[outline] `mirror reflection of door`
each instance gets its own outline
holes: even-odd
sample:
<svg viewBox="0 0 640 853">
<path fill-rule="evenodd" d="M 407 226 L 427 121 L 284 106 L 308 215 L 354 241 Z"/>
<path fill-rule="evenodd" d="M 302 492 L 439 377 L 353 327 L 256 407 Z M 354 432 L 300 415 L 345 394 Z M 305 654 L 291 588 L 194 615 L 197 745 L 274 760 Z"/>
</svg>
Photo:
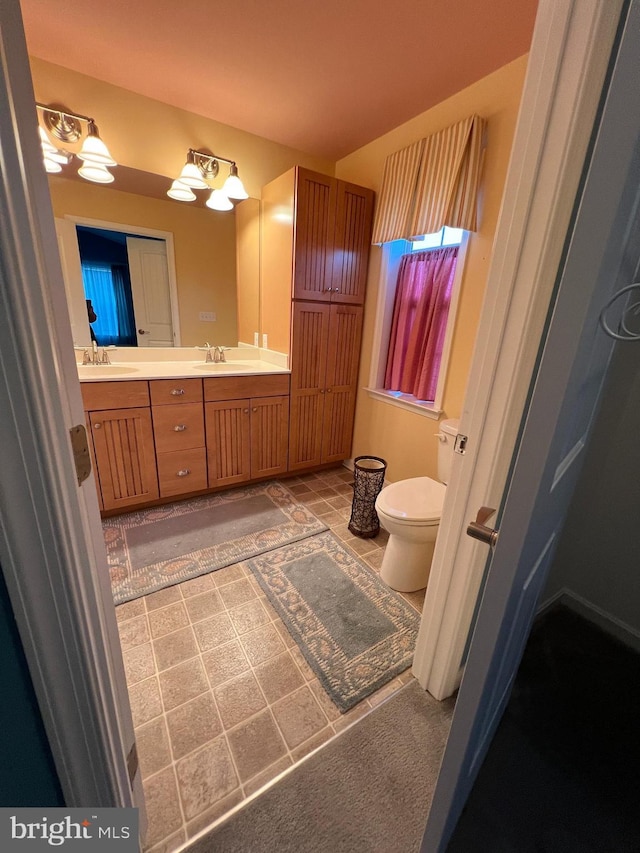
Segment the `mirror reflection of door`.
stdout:
<svg viewBox="0 0 640 853">
<path fill-rule="evenodd" d="M 65 219 L 56 219 L 56 227 L 75 345 L 84 346 L 95 340 L 99 346 L 136 347 L 163 347 L 176 345 L 177 328 L 175 324 L 167 242 L 164 238 L 106 227 L 98 227 L 101 223 L 83 224 Z"/>
</svg>

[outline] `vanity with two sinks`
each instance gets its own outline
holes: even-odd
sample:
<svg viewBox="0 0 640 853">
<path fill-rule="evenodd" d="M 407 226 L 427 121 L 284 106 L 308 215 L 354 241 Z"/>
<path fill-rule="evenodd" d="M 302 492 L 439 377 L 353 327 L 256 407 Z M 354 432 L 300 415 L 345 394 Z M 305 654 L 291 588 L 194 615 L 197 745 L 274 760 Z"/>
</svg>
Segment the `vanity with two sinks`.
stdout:
<svg viewBox="0 0 640 853">
<path fill-rule="evenodd" d="M 193 361 L 194 349 L 118 351 L 112 363 L 78 364 L 78 368 L 101 509 L 105 512 L 120 511 L 164 499 L 270 477 L 287 472 L 289 417 L 289 371 L 274 354 L 269 362 L 263 358 L 234 358 L 232 353 L 226 362 Z"/>
</svg>

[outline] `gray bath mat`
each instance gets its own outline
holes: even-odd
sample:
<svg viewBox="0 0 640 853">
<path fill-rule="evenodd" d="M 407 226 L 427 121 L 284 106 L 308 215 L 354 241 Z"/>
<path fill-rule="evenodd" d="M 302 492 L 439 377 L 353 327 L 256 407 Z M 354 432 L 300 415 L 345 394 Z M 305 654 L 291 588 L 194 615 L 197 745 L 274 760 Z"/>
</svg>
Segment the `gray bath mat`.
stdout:
<svg viewBox="0 0 640 853">
<path fill-rule="evenodd" d="M 269 600 L 282 619 L 309 664 L 336 705 L 345 712 L 410 666 L 419 624 L 419 616 L 399 595 L 387 587 L 372 570 L 346 549 L 332 533 L 326 532 L 259 556 L 247 562 Z"/>
<path fill-rule="evenodd" d="M 288 490 L 278 483 L 271 482 L 125 514 L 103 520 L 103 527 L 114 601 L 119 604 L 305 538 L 328 528 L 294 498 Z"/>
</svg>

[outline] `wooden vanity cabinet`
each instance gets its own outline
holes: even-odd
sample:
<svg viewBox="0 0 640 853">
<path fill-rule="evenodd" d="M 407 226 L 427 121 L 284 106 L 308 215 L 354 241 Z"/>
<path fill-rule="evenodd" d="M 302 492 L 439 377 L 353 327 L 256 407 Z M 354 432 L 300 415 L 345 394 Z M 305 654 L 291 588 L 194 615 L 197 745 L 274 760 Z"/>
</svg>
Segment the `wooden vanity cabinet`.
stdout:
<svg viewBox="0 0 640 853">
<path fill-rule="evenodd" d="M 296 302 L 294 307 L 291 386 L 291 418 L 289 454 L 289 470 L 297 470 L 349 458 L 351 447 L 360 351 L 363 307 L 359 306 L 333 305 L 310 302 Z"/>
<path fill-rule="evenodd" d="M 148 383 L 141 381 L 121 382 L 82 383 L 81 388 L 91 436 L 96 467 L 96 475 L 103 510 L 124 509 L 159 498 L 159 491 L 149 397 Z"/>
<path fill-rule="evenodd" d="M 252 479 L 274 476 L 287 471 L 289 404 L 289 376 L 273 375 L 204 379 L 205 416 L 209 487 L 217 487 L 236 484 Z"/>
</svg>

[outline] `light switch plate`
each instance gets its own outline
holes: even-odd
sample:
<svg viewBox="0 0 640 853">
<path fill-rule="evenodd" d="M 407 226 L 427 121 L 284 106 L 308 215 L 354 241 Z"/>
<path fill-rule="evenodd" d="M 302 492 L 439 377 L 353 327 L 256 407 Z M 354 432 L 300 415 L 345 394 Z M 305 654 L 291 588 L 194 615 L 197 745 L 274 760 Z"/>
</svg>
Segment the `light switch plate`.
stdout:
<svg viewBox="0 0 640 853">
<path fill-rule="evenodd" d="M 268 349 L 268 336 L 266 333 L 262 335 L 262 346 L 264 349 Z"/>
<path fill-rule="evenodd" d="M 205 322 L 216 322 L 216 314 L 217 313 L 213 312 L 204 311 L 199 313 L 199 320 Z"/>
<path fill-rule="evenodd" d="M 254 345 L 255 347 L 259 347 L 259 334 L 258 332 L 254 332 Z"/>
</svg>

